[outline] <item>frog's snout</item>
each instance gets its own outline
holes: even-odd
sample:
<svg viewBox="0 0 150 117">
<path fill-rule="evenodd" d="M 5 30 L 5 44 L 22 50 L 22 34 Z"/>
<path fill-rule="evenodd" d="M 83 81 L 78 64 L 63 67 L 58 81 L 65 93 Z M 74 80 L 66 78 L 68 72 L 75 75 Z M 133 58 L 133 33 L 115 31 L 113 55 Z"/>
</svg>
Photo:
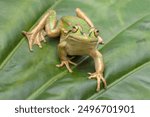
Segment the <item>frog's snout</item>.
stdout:
<svg viewBox="0 0 150 117">
<path fill-rule="evenodd" d="M 98 43 L 100 44 L 104 44 L 104 43 L 103 39 L 99 36 L 98 37 Z"/>
<path fill-rule="evenodd" d="M 104 45 L 104 41 L 100 42 L 98 43 Z"/>
</svg>

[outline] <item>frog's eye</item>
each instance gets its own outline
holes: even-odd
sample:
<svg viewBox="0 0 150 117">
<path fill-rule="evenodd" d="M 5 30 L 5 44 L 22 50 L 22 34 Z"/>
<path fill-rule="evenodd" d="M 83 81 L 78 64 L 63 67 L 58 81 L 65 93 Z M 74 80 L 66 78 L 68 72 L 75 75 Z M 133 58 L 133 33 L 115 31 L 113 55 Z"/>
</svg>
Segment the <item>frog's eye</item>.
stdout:
<svg viewBox="0 0 150 117">
<path fill-rule="evenodd" d="M 94 31 L 94 35 L 97 37 L 99 34 L 99 30 L 95 29 Z"/>
<path fill-rule="evenodd" d="M 89 36 L 93 36 L 98 37 L 99 33 L 99 29 L 98 31 L 97 29 L 93 27 L 94 28 L 91 28 L 89 32 Z"/>
<path fill-rule="evenodd" d="M 75 26 L 73 26 L 71 31 L 74 33 L 78 31 L 79 27 Z"/>
</svg>

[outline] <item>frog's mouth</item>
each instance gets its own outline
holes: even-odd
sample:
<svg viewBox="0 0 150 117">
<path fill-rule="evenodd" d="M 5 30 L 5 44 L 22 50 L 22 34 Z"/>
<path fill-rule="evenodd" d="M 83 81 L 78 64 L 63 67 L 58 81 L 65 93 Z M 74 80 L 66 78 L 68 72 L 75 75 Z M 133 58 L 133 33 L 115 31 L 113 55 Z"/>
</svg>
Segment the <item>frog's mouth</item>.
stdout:
<svg viewBox="0 0 150 117">
<path fill-rule="evenodd" d="M 85 36 L 77 36 L 69 35 L 67 39 L 78 42 L 87 43 L 97 43 L 99 41 L 95 38 L 96 39 L 89 38 Z"/>
</svg>

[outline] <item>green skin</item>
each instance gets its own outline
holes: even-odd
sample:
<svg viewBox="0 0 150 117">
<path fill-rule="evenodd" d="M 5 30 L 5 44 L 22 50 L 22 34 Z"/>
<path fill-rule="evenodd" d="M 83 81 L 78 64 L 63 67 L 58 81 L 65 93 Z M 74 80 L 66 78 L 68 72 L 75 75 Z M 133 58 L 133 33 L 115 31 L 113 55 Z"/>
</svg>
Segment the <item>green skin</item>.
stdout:
<svg viewBox="0 0 150 117">
<path fill-rule="evenodd" d="M 91 28 L 85 21 L 80 18 L 72 16 L 66 16 L 61 18 L 59 27 L 61 31 L 60 40 L 60 44 L 58 45 L 64 45 L 65 49 L 64 51 L 68 54 L 66 55 L 84 55 L 89 54 L 91 50 L 95 50 L 97 47 L 98 43 L 98 39 L 95 37 L 93 32 L 89 32 Z M 76 25 L 78 26 L 78 30 L 76 32 L 72 32 L 71 30 L 73 26 L 74 26 Z M 64 33 L 64 30 L 69 33 L 66 34 Z M 61 56 L 61 51 L 60 54 L 60 59 L 62 55 Z M 60 49 L 61 50 L 62 50 L 61 46 Z"/>
<path fill-rule="evenodd" d="M 36 37 L 38 39 L 35 39 L 35 36 L 42 33 L 43 30 L 49 37 L 60 37 L 60 42 L 58 45 L 58 52 L 61 62 L 59 65 L 55 65 L 58 67 L 66 66 L 69 72 L 73 72 L 72 71 L 69 65 L 70 64 L 76 65 L 74 62 L 70 61 L 67 55 L 87 55 L 91 56 L 94 60 L 95 66 L 95 70 L 97 70 L 93 73 L 89 73 L 89 77 L 90 79 L 95 78 L 97 79 L 97 89 L 95 90 L 99 91 L 100 89 L 100 81 L 102 80 L 104 84 L 105 88 L 106 86 L 106 82 L 104 78 L 103 77 L 104 66 L 103 59 L 101 54 L 97 49 L 98 44 L 102 41 L 99 35 L 98 36 L 98 31 L 93 25 L 91 21 L 87 21 L 90 20 L 78 7 L 76 10 L 77 16 L 65 16 L 63 17 L 58 21 L 57 22 L 56 13 L 54 10 L 50 10 L 43 18 L 35 28 L 30 32 L 24 32 L 29 41 L 30 51 L 32 48 L 33 43 L 34 44 L 38 44 L 40 48 L 41 46 L 40 41 L 44 40 L 45 39 L 40 39 Z"/>
</svg>

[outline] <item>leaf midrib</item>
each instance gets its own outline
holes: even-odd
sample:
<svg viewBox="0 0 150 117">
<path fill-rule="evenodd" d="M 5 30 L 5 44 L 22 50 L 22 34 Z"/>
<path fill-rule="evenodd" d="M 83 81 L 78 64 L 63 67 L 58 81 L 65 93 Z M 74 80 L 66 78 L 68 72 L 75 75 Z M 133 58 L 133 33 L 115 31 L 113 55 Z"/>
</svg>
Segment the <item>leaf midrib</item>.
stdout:
<svg viewBox="0 0 150 117">
<path fill-rule="evenodd" d="M 55 76 L 49 80 L 44 84 L 40 87 L 33 93 L 28 97 L 26 98 L 29 99 L 36 99 L 41 93 L 42 95 L 42 91 L 43 93 L 48 87 L 59 79 L 63 76 L 67 74 L 68 73 L 66 70 L 62 72 Z M 140 18 L 136 21 L 122 30 L 115 36 L 112 38 L 112 40 L 111 40 L 105 44 L 106 45 L 102 47 L 104 48 L 108 43 L 109 43 L 117 37 L 119 35 L 125 31 L 129 28 L 131 27 L 142 20 L 142 19 L 146 17 L 148 15 L 144 15 L 144 16 Z M 76 65 L 78 66 L 80 64 L 84 61 L 88 59 L 89 57 L 88 56 L 86 57 L 80 61 L 81 62 Z M 121 81 L 119 77 L 119 79 L 112 83 L 110 83 L 114 85 L 110 85 L 112 86 L 110 87 L 115 86 L 116 83 L 118 83 L 118 81 Z M 134 71 L 132 70 L 133 71 L 126 73 L 128 74 L 124 74 L 122 77 L 121 75 L 121 78 L 126 76 L 127 75 L 132 73 Z M 92 99 L 93 95 L 95 97 L 95 92 L 94 94 L 87 99 Z M 110 86 L 109 85 L 107 90 L 108 92 L 108 90 Z M 100 93 L 103 92 L 102 90 Z"/>
<path fill-rule="evenodd" d="M 100 93 L 96 94 L 93 95 L 86 99 L 88 100 L 93 99 L 95 99 L 99 96 L 97 95 L 104 94 L 106 92 L 112 87 L 116 85 L 120 82 L 125 79 L 125 77 L 129 76 L 130 75 L 143 68 L 143 66 L 148 65 L 146 64 L 150 64 L 150 61 L 147 62 L 140 65 L 134 69 L 133 69 L 122 76 L 113 82 L 108 86 L 107 85 L 107 89 L 105 92 L 105 89 L 102 89 Z M 109 41 L 107 42 L 105 46 L 110 43 L 110 42 L 116 38 L 117 38 L 118 34 L 119 35 L 128 29 L 142 20 L 146 17 L 150 15 L 150 13 L 147 14 L 140 18 L 136 21 L 133 23 L 129 25 L 117 34 Z"/>
<path fill-rule="evenodd" d="M 20 39 L 20 40 L 16 45 L 15 47 L 14 45 L 14 49 L 13 47 L 12 51 L 9 52 L 5 59 L 5 61 L 4 59 L 0 65 L 0 70 L 3 69 L 3 68 L 11 58 L 15 53 L 17 49 L 21 46 L 24 40 L 24 38 Z M 56 7 L 62 0 L 58 0 L 49 8 L 47 8 L 49 9 L 45 11 L 48 11 L 50 9 L 52 9 Z M 31 30 L 35 25 L 36 24 L 38 24 L 36 23 L 40 20 L 36 20 L 38 21 L 29 29 Z M 41 17 L 45 14 L 44 12 L 43 15 Z M 21 33 L 21 32 L 20 31 L 20 33 Z"/>
<path fill-rule="evenodd" d="M 67 74 L 68 74 L 68 70 L 65 70 L 63 71 L 58 74 L 54 76 L 50 79 L 47 81 L 42 85 L 34 92 L 25 99 L 29 100 L 33 99 L 31 100 L 35 99 L 41 94 L 49 87 L 55 82 Z M 83 62 L 83 61 L 87 60 L 88 56 L 86 57 L 82 58 L 84 59 L 81 58 L 80 62 L 78 62 L 76 66 L 72 67 L 73 70 L 75 68 Z"/>
<path fill-rule="evenodd" d="M 116 85 L 123 80 L 125 80 L 125 78 L 126 78 L 130 75 L 131 75 L 137 71 L 138 71 L 144 67 L 145 65 L 150 64 L 150 61 L 148 61 L 144 63 L 131 70 L 125 74 L 123 75 L 119 78 L 113 82 L 108 86 L 107 85 L 107 90 L 103 89 L 102 88 L 101 92 L 90 96 L 90 97 L 87 98 L 87 100 L 89 100 L 93 99 L 93 100 L 97 98 L 100 94 L 104 94 L 105 93 L 110 89 L 112 89 L 110 88 Z M 147 14 L 140 18 L 136 21 L 125 28 L 117 34 L 109 41 L 107 42 L 105 46 L 110 43 L 110 42 L 116 38 L 117 38 L 118 34 L 119 35 L 128 29 L 142 20 L 146 17 L 150 15 L 150 13 Z"/>
<path fill-rule="evenodd" d="M 125 74 L 113 82 L 108 86 L 107 85 L 107 90 L 103 89 L 102 89 L 100 93 L 96 94 L 93 95 L 86 99 L 88 100 L 92 100 L 97 99 L 97 96 L 98 98 L 100 94 L 101 95 L 107 92 L 108 91 L 110 90 L 108 89 L 112 89 L 110 88 L 116 85 L 122 81 L 130 77 L 127 77 L 137 72 L 138 71 L 139 71 L 143 68 L 148 65 L 150 65 L 150 61 L 148 61 L 143 64 L 137 67 L 126 74 Z"/>
<path fill-rule="evenodd" d="M 60 73 L 56 75 L 45 83 L 39 88 L 29 96 L 25 99 L 35 99 L 41 94 L 50 86 L 60 78 L 68 73 L 66 69 L 65 71 L 63 71 Z M 148 64 L 150 64 L 150 61 L 147 62 L 138 67 L 133 70 L 130 71 L 132 72 L 129 72 L 120 77 L 119 79 L 109 85 L 107 90 L 114 86 L 125 78 L 125 77 L 130 75 L 139 70 L 144 66 Z M 10 52 L 6 58 L 2 63 L 0 66 L 0 69 L 2 69 L 13 55 L 23 42 L 24 41 L 23 39 L 25 38 L 23 38 L 18 42 L 20 43 L 16 44 L 15 48 Z M 144 16 L 140 18 L 136 21 L 132 23 L 123 29 L 118 33 L 109 41 L 105 44 L 106 45 L 102 47 L 102 49 L 108 44 L 112 41 L 119 35 L 123 32 L 127 30 L 129 28 L 143 19 L 150 14 L 147 14 L 145 15 Z M 99 94 L 103 94 L 104 92 L 104 90 L 101 90 L 101 92 L 97 94 L 92 95 L 88 98 L 86 99 L 95 99 Z M 56 7 L 62 0 L 57 0 L 59 1 L 56 1 L 54 5 L 51 5 L 53 6 L 49 9 Z M 84 61 L 88 59 L 88 57 L 84 57 L 86 58 L 82 59 L 80 63 L 78 63 L 78 65 Z"/>
</svg>

